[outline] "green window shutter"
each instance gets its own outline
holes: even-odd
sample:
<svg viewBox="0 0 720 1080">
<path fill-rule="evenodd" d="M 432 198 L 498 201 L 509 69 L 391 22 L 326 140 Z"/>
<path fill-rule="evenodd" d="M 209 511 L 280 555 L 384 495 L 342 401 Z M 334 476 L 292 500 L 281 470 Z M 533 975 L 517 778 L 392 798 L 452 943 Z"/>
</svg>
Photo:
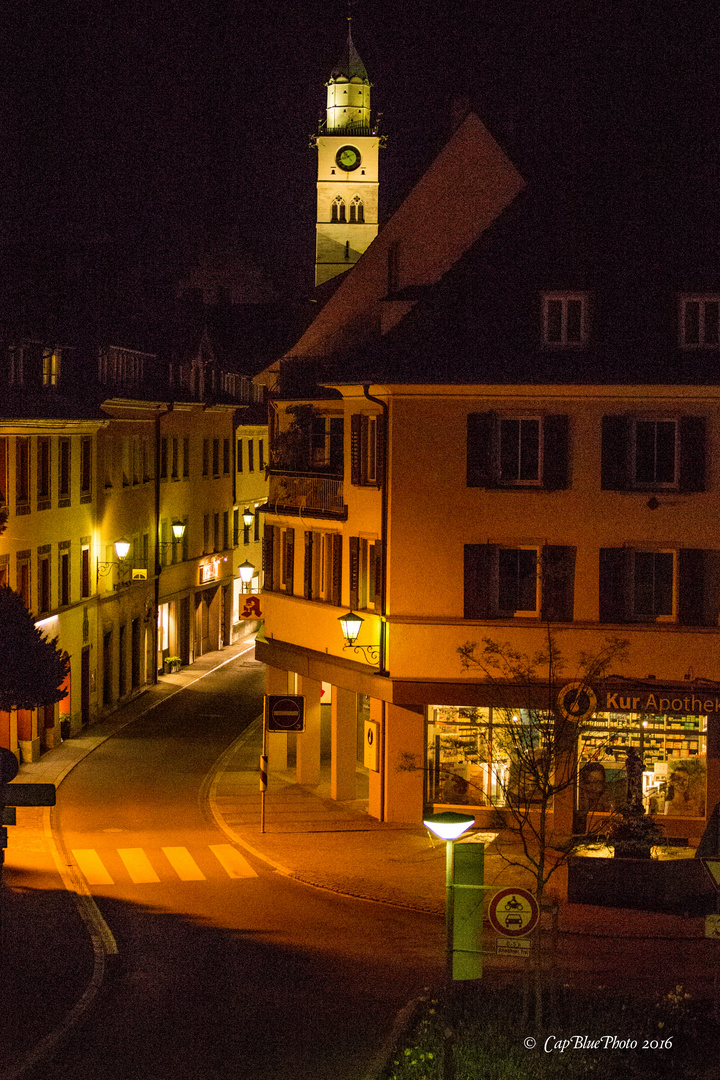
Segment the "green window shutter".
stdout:
<svg viewBox="0 0 720 1080">
<path fill-rule="evenodd" d="M 359 564 L 360 542 L 358 537 L 349 537 L 349 604 L 351 609 L 354 610 L 358 607 L 359 581 Z"/>
<path fill-rule="evenodd" d="M 287 593 L 291 595 L 294 593 L 294 545 L 295 529 L 287 529 L 285 535 L 285 580 Z"/>
<path fill-rule="evenodd" d="M 626 490 L 630 485 L 630 421 L 627 415 L 606 415 L 602 419 L 601 476 L 601 486 L 603 490 Z"/>
<path fill-rule="evenodd" d="M 604 548 L 600 550 L 599 571 L 599 617 L 601 622 L 608 623 L 625 622 L 630 620 L 630 598 L 632 594 L 630 575 L 630 561 L 632 553 L 630 548 Z"/>
<path fill-rule="evenodd" d="M 467 414 L 467 487 L 485 487 L 496 486 L 495 463 L 497 436 L 497 423 L 495 414 L 491 412 Z"/>
<path fill-rule="evenodd" d="M 312 599 L 313 595 L 312 582 L 313 552 L 313 532 L 308 530 L 305 534 L 304 569 L 304 582 L 303 591 L 305 599 Z"/>
<path fill-rule="evenodd" d="M 356 485 L 361 484 L 362 480 L 361 454 L 362 434 L 362 415 L 358 413 L 351 415 L 351 446 L 350 450 L 351 464 L 351 484 Z"/>
<path fill-rule="evenodd" d="M 263 537 L 262 555 L 264 578 L 264 588 L 269 591 L 274 591 L 274 575 L 273 571 L 274 563 L 274 532 L 273 527 L 266 524 Z"/>
<path fill-rule="evenodd" d="M 491 545 L 485 544 L 472 544 L 464 546 L 464 619 L 482 619 L 489 618 L 490 602 L 490 569 Z"/>
<path fill-rule="evenodd" d="M 331 600 L 332 604 L 339 607 L 341 605 L 342 585 L 342 536 L 339 534 L 333 534 L 332 545 L 332 595 Z"/>
<path fill-rule="evenodd" d="M 549 545 L 542 550 L 541 563 L 542 616 L 544 621 L 559 622 L 572 622 L 574 612 L 574 587 L 576 547 Z"/>
<path fill-rule="evenodd" d="M 567 415 L 550 415 L 543 418 L 543 487 L 549 490 L 557 490 L 566 489 L 569 485 L 569 423 Z"/>
<path fill-rule="evenodd" d="M 706 425 L 704 417 L 688 416 L 680 419 L 680 438 L 679 483 L 682 491 L 704 491 L 706 486 L 706 452 L 705 447 L 706 437 Z"/>
<path fill-rule="evenodd" d="M 705 579 L 706 553 L 698 549 L 679 549 L 678 554 L 678 620 L 680 624 L 690 626 L 705 625 L 704 615 L 705 599 Z"/>
</svg>

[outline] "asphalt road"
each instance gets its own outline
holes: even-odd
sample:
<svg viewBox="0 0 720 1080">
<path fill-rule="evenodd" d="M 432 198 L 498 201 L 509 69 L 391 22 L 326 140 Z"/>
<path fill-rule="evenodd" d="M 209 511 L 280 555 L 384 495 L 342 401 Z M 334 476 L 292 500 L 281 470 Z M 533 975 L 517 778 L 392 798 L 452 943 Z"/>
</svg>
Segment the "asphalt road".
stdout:
<svg viewBox="0 0 720 1080">
<path fill-rule="evenodd" d="M 382 1043 L 400 1006 L 438 975 L 441 929 L 436 918 L 331 894 L 290 881 L 235 848 L 213 822 L 205 803 L 206 784 L 221 753 L 261 711 L 262 666 L 239 658 L 182 691 L 105 742 L 74 770 L 60 786 L 55 821 L 68 857 L 82 869 L 99 908 L 118 943 L 119 960 L 96 1007 L 54 1058 L 33 1071 L 32 1078 L 117 1080 L 359 1080 Z"/>
</svg>

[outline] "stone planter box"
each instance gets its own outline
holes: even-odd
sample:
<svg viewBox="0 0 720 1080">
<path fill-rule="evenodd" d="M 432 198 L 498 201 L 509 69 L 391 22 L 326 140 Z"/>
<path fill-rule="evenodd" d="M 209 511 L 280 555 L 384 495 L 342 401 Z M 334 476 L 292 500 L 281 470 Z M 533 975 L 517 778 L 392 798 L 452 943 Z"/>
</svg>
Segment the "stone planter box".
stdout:
<svg viewBox="0 0 720 1080">
<path fill-rule="evenodd" d="M 694 859 L 671 859 L 667 860 L 570 856 L 568 863 L 568 902 L 619 908 L 626 908 L 680 914 L 701 915 L 715 910 L 715 890 L 700 860 Z"/>
</svg>

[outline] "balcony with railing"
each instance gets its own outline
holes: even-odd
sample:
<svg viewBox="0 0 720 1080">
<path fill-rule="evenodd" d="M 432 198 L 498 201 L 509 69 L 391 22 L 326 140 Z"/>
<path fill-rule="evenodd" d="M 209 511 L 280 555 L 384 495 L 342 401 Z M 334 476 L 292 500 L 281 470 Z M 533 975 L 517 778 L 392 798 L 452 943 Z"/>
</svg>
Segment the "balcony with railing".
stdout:
<svg viewBox="0 0 720 1080">
<path fill-rule="evenodd" d="M 343 479 L 338 477 L 314 472 L 302 472 L 282 470 L 269 472 L 269 493 L 265 511 L 272 513 L 341 520 L 347 520 L 347 507 L 343 501 Z"/>
</svg>

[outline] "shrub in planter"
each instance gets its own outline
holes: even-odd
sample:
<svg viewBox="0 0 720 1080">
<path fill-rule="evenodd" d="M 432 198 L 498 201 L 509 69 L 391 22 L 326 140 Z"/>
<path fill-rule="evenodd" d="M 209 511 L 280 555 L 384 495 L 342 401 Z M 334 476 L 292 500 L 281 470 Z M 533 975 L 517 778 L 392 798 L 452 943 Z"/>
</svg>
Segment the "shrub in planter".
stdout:
<svg viewBox="0 0 720 1080">
<path fill-rule="evenodd" d="M 166 672 L 173 672 L 179 670 L 182 663 L 180 656 L 169 656 L 164 658 L 164 667 Z"/>
<path fill-rule="evenodd" d="M 607 831 L 607 843 L 613 847 L 615 858 L 650 858 L 652 847 L 662 842 L 663 836 L 662 829 L 651 816 L 646 814 L 643 808 L 634 804 L 625 804 L 617 809 L 609 821 L 609 827 Z"/>
</svg>

